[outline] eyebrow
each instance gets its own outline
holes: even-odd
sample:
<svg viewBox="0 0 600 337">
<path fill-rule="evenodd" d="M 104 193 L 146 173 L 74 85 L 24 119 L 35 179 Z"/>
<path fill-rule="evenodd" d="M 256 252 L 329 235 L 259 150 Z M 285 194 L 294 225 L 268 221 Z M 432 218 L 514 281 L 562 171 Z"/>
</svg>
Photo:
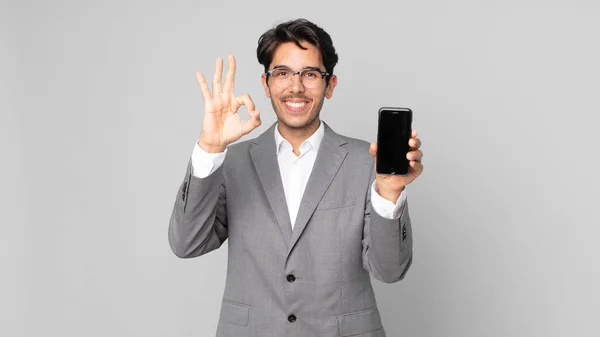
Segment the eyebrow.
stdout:
<svg viewBox="0 0 600 337">
<path fill-rule="evenodd" d="M 309 66 L 302 69 L 303 70 L 316 70 L 322 72 L 324 71 L 320 68 L 315 66 Z M 277 69 L 284 68 L 292 70 L 289 66 L 283 65 L 277 65 L 272 69 Z"/>
</svg>

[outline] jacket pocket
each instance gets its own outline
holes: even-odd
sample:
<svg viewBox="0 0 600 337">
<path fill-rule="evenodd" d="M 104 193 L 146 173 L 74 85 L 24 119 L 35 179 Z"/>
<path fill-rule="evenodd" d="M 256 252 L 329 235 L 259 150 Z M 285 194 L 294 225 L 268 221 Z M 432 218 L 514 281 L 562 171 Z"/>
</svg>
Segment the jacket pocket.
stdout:
<svg viewBox="0 0 600 337">
<path fill-rule="evenodd" d="M 341 336 L 352 336 L 369 332 L 382 328 L 381 318 L 377 308 L 368 309 L 338 316 L 338 325 Z"/>
<path fill-rule="evenodd" d="M 332 210 L 346 208 L 350 207 L 355 205 L 356 203 L 354 199 L 342 200 L 334 199 L 336 200 L 330 200 L 322 199 L 317 206 L 316 210 Z"/>
<path fill-rule="evenodd" d="M 247 326 L 249 319 L 249 306 L 239 303 L 234 302 L 227 300 L 223 300 L 220 315 L 220 319 L 224 322 L 236 325 L 243 326 Z"/>
</svg>

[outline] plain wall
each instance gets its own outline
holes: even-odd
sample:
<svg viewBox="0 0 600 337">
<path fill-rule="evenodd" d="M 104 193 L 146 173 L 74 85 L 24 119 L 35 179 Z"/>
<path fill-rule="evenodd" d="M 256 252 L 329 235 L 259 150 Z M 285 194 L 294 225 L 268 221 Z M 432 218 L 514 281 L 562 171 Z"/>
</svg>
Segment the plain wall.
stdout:
<svg viewBox="0 0 600 337">
<path fill-rule="evenodd" d="M 422 140 L 424 172 L 407 190 L 414 231 L 414 262 L 404 281 L 390 285 L 374 281 L 383 322 L 389 336 L 499 337 L 504 336 L 598 336 L 600 265 L 598 124 L 600 6 L 597 1 L 370 1 L 366 2 L 286 1 L 12 1 L 2 1 L 0 13 L 0 103 L 2 127 L 2 188 L 0 336 L 214 336 L 224 287 L 227 253 L 225 247 L 200 258 L 181 260 L 173 255 L 166 240 L 170 213 L 193 146 L 201 129 L 203 100 L 194 76 L 197 69 L 212 77 L 215 59 L 231 53 L 237 57 L 236 94 L 250 93 L 262 113 L 263 124 L 247 137 L 256 137 L 276 120 L 259 81 L 263 69 L 255 57 L 257 38 L 273 25 L 302 15 L 329 31 L 341 58 L 335 70 L 340 80 L 331 100 L 326 101 L 320 116 L 340 133 L 374 142 L 378 109 L 382 106 L 402 106 L 414 109 L 414 124 Z"/>
</svg>

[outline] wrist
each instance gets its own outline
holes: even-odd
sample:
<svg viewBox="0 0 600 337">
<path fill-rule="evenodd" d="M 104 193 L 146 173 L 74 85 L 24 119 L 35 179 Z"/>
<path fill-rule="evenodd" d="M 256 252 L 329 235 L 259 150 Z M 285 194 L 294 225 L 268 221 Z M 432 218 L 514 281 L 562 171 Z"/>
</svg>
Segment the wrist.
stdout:
<svg viewBox="0 0 600 337">
<path fill-rule="evenodd" d="M 201 140 L 200 139 L 197 143 L 198 146 L 208 153 L 221 153 L 225 151 L 226 146 L 211 145 L 205 143 Z"/>
<path fill-rule="evenodd" d="M 382 184 L 381 185 L 376 183 L 376 188 L 379 195 L 383 198 L 393 203 L 394 204 L 396 204 L 400 196 L 404 190 L 406 186 L 402 186 L 395 188 L 389 188 L 386 186 Z"/>
</svg>

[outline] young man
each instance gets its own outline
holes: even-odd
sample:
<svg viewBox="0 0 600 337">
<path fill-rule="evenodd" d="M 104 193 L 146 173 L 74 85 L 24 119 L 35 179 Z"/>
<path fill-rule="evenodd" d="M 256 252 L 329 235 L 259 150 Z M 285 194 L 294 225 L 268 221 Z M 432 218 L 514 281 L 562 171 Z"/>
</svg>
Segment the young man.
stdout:
<svg viewBox="0 0 600 337">
<path fill-rule="evenodd" d="M 334 72 L 337 56 L 330 37 L 324 30 L 309 21 L 301 19 L 281 24 L 265 33 L 259 40 L 257 51 L 258 61 L 266 67 L 261 81 L 277 116 L 277 122 L 256 139 L 231 144 L 260 125 L 260 114 L 249 95 L 234 96 L 235 59 L 229 55 L 226 81 L 221 85 L 223 62 L 218 58 L 211 92 L 202 73 L 197 73 L 205 104 L 202 132 L 189 162 L 185 178 L 178 191 L 169 227 L 169 242 L 174 253 L 181 258 L 197 257 L 218 248 L 228 239 L 228 266 L 226 283 L 216 336 L 296 336 L 300 337 L 319 336 L 385 336 L 369 275 L 388 284 L 404 277 L 412 262 L 412 230 L 404 188 L 422 173 L 420 142 L 414 129 L 409 144 L 410 173 L 406 176 L 382 176 L 375 174 L 374 163 L 378 145 L 336 134 L 319 116 L 325 98 L 331 98 L 338 80 Z M 242 104 L 248 108 L 250 120 L 241 120 L 236 112 Z"/>
</svg>

